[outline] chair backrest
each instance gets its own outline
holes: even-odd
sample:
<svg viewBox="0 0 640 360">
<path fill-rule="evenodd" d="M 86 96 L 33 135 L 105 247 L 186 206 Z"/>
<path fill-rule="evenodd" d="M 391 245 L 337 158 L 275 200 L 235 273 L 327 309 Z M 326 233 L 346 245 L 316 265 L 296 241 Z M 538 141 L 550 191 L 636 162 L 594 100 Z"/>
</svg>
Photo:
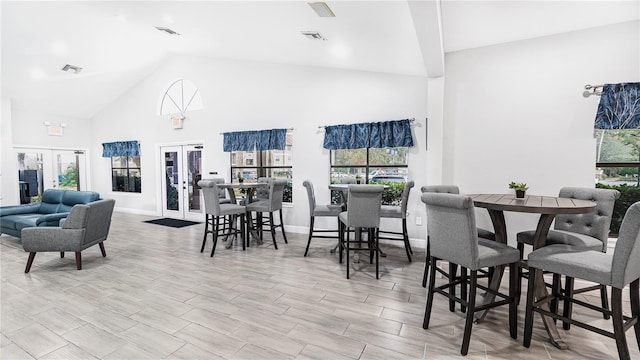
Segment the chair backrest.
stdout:
<svg viewBox="0 0 640 360">
<path fill-rule="evenodd" d="M 340 178 L 340 183 L 345 184 L 356 184 L 356 179 L 353 177 L 342 177 L 344 178 Z"/>
<path fill-rule="evenodd" d="M 216 179 L 201 179 L 198 183 L 202 190 L 204 201 L 206 215 L 207 214 L 215 216 L 219 216 L 221 212 L 219 190 Z"/>
<path fill-rule="evenodd" d="M 612 286 L 621 289 L 628 284 L 640 277 L 640 247 L 640 202 L 635 202 L 627 211 L 622 222 L 613 256 L 612 271 Z"/>
<path fill-rule="evenodd" d="M 470 197 L 456 194 L 426 192 L 422 194 L 421 199 L 426 205 L 427 215 L 427 227 L 429 238 L 430 253 L 434 257 L 450 261 L 472 270 L 478 270 L 478 245 L 475 214 L 473 202 Z"/>
<path fill-rule="evenodd" d="M 104 199 L 85 204 L 74 205 L 62 226 L 65 229 L 85 229 L 84 235 L 83 244 L 90 243 L 106 239 L 108 235 L 113 211 L 115 203 L 114 199 Z"/>
<path fill-rule="evenodd" d="M 606 252 L 607 241 L 609 233 L 615 201 L 620 197 L 620 193 L 615 190 L 592 188 L 570 187 L 565 187 L 560 190 L 559 197 L 594 201 L 597 203 L 596 212 L 585 214 L 560 214 L 556 216 L 554 229 L 578 233 L 590 236 L 601 240 L 603 244 L 602 252 Z"/>
<path fill-rule="evenodd" d="M 410 191 L 415 185 L 414 181 L 407 181 L 403 190 L 401 197 L 401 206 L 400 204 L 402 216 L 405 219 L 407 214 L 408 201 L 410 193 Z"/>
<path fill-rule="evenodd" d="M 385 188 L 381 185 L 363 185 L 353 184 L 348 186 L 347 215 L 347 225 L 351 227 L 374 228 L 379 228 L 382 198 L 382 193 Z"/>
<path fill-rule="evenodd" d="M 269 203 L 269 211 L 282 210 L 282 205 L 284 189 L 288 182 L 288 180 L 284 179 L 276 179 L 271 181 L 269 187 L 269 195 L 268 199 Z"/>
<path fill-rule="evenodd" d="M 226 189 L 217 187 L 218 193 L 218 197 L 221 199 L 226 199 Z M 224 184 L 225 182 L 224 178 L 210 178 L 212 179 L 207 179 L 205 180 L 210 180 L 214 182 L 216 184 Z"/>
<path fill-rule="evenodd" d="M 313 213 L 316 206 L 316 202 L 315 197 L 313 185 L 311 181 L 306 179 L 303 183 L 303 185 L 306 189 L 307 191 L 309 207 L 310 211 L 310 215 L 313 216 Z"/>
<path fill-rule="evenodd" d="M 269 186 L 260 186 L 256 188 L 255 193 L 255 197 L 254 195 L 255 200 L 265 200 L 269 199 L 269 193 L 270 189 Z M 265 184 L 269 184 L 275 180 L 275 178 L 267 177 L 259 177 L 257 180 L 258 183 Z"/>
<path fill-rule="evenodd" d="M 455 185 L 427 185 L 421 187 L 421 192 L 424 193 L 440 193 L 459 194 L 459 187 Z"/>
</svg>

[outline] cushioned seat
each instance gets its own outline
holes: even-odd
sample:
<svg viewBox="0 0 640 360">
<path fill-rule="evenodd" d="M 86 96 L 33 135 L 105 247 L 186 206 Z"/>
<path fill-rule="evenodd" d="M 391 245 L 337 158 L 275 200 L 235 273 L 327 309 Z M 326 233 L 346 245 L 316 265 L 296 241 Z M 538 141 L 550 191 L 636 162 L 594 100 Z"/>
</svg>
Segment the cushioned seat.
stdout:
<svg viewBox="0 0 640 360">
<path fill-rule="evenodd" d="M 581 249 L 566 245 L 551 245 L 540 248 L 529 254 L 528 263 L 532 276 L 529 277 L 523 346 L 530 347 L 533 330 L 533 312 L 538 312 L 542 317 L 549 316 L 559 320 L 615 339 L 619 358 L 623 360 L 631 359 L 625 334 L 628 329 L 634 328 L 636 341 L 640 347 L 640 260 L 640 202 L 636 202 L 627 211 L 624 217 L 612 256 L 597 250 Z M 567 279 L 578 278 L 604 286 L 611 286 L 611 310 L 604 306 L 601 307 L 573 298 L 572 287 L 567 286 L 563 295 L 555 286 L 550 295 L 542 293 L 540 284 L 535 284 L 542 279 L 541 271 L 553 272 L 555 276 L 565 275 Z M 613 332 L 607 329 L 597 328 L 598 324 L 590 320 L 588 324 L 571 318 L 571 311 L 566 308 L 567 303 L 579 305 L 611 316 Z M 628 284 L 629 288 L 631 318 L 623 314 L 622 292 Z M 549 311 L 549 303 L 557 298 L 565 300 L 565 309 L 562 316 L 556 314 L 553 310 Z"/>
<path fill-rule="evenodd" d="M 598 239 L 587 235 L 561 230 L 549 230 L 546 243 L 548 245 L 559 244 L 563 244 L 595 250 L 602 250 L 603 242 Z M 533 246 L 533 243 L 535 235 L 535 230 L 531 230 L 518 233 L 517 238 L 518 243 L 527 244 Z"/>
<path fill-rule="evenodd" d="M 342 204 L 336 205 L 331 204 L 327 205 L 320 205 L 316 204 L 315 194 L 312 182 L 309 180 L 304 180 L 303 185 L 307 191 L 309 205 L 310 219 L 309 233 L 308 240 L 304 255 L 307 256 L 310 244 L 312 238 L 329 238 L 338 239 L 338 229 L 332 230 L 333 229 L 315 230 L 315 217 L 336 217 L 342 212 Z M 321 235 L 314 235 L 314 233 L 335 233 L 335 236 Z"/>
<path fill-rule="evenodd" d="M 395 206 L 383 205 L 381 209 L 381 217 L 394 218 L 403 218 L 403 215 L 401 207 Z"/>
<path fill-rule="evenodd" d="M 450 193 L 434 193 L 424 192 L 421 199 L 426 204 L 427 216 L 427 227 L 431 250 L 429 262 L 430 266 L 428 292 L 423 328 L 428 329 L 431 315 L 434 293 L 438 293 L 466 307 L 466 319 L 461 350 L 461 355 L 466 355 L 468 351 L 475 312 L 503 305 L 509 305 L 509 325 L 510 335 L 514 340 L 517 336 L 517 299 L 519 292 L 516 267 L 520 257 L 518 250 L 502 243 L 478 238 L 473 200 L 469 197 Z M 478 272 L 481 268 L 499 266 L 509 265 L 509 291 L 508 295 L 483 287 L 486 291 L 500 298 L 476 307 L 476 296 Z M 450 276 L 450 281 L 444 285 L 435 287 L 436 259 L 445 260 L 462 268 L 460 280 L 453 281 L 453 276 Z M 456 297 L 454 290 L 457 283 L 464 284 L 461 297 Z M 470 290 L 467 297 L 465 291 L 467 282 Z M 470 270 L 470 279 L 467 278 L 467 269 Z M 456 307 L 449 307 L 452 312 Z"/>
</svg>

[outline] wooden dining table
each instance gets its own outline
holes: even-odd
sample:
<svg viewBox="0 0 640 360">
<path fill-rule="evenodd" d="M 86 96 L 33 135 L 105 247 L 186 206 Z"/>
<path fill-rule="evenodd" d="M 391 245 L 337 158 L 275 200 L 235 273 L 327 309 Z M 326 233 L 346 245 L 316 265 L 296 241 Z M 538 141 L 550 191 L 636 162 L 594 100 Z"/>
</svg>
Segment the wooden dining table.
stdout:
<svg viewBox="0 0 640 360">
<path fill-rule="evenodd" d="M 533 246 L 534 250 L 545 246 L 548 233 L 555 216 L 559 214 L 578 214 L 596 212 L 597 202 L 559 197 L 528 195 L 521 199 L 516 198 L 514 194 L 473 194 L 469 195 L 474 202 L 474 206 L 487 209 L 493 225 L 497 241 L 507 244 L 507 235 L 504 211 L 540 214 L 535 234 Z M 567 345 L 561 338 L 555 323 L 551 317 L 543 317 L 543 321 L 551 343 L 561 349 L 568 349 Z M 548 295 L 542 272 L 538 272 L 540 277 L 536 279 L 535 299 L 541 299 Z M 504 266 L 497 268 L 492 279 L 489 287 L 495 290 L 499 288 Z M 483 319 L 487 312 L 484 312 L 479 320 Z M 550 310 L 547 303 L 544 310 Z M 526 266 L 526 261 L 519 265 Z"/>
<path fill-rule="evenodd" d="M 235 189 L 245 189 L 246 191 L 245 203 L 248 204 L 253 200 L 254 193 L 256 188 L 264 186 L 268 186 L 268 183 L 246 182 L 240 183 L 229 183 L 217 184 L 217 187 L 227 189 L 231 203 L 236 205 L 237 199 L 235 193 Z M 259 246 L 261 243 L 261 241 L 256 229 L 255 230 L 248 220 L 247 216 L 247 227 L 249 235 L 258 241 Z M 232 242 L 229 242 L 226 246 L 226 248 L 230 248 L 232 246 Z M 249 243 L 249 240 L 246 242 Z"/>
</svg>

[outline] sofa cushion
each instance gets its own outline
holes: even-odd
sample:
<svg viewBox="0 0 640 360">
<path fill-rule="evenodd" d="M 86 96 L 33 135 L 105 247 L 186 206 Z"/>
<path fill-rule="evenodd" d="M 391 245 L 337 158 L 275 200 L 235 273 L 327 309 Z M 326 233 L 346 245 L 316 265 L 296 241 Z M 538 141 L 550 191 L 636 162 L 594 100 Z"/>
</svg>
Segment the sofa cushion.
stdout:
<svg viewBox="0 0 640 360">
<path fill-rule="evenodd" d="M 65 191 L 62 197 L 61 204 L 59 208 L 58 207 L 58 212 L 69 212 L 74 205 L 79 204 L 86 204 L 95 201 L 99 200 L 99 193 L 91 191 Z"/>
<path fill-rule="evenodd" d="M 42 214 L 54 213 L 58 212 L 58 209 L 62 200 L 63 195 L 66 191 L 64 190 L 52 189 L 48 189 L 44 191 L 42 196 L 40 208 L 39 208 L 38 212 Z"/>
<path fill-rule="evenodd" d="M 16 215 L 14 219 L 13 218 L 14 223 L 14 227 L 17 231 L 27 227 L 36 227 L 38 219 L 43 215 L 41 214 L 23 214 L 21 215 Z M 3 219 L 2 217 L 4 227 L 4 216 Z"/>
</svg>

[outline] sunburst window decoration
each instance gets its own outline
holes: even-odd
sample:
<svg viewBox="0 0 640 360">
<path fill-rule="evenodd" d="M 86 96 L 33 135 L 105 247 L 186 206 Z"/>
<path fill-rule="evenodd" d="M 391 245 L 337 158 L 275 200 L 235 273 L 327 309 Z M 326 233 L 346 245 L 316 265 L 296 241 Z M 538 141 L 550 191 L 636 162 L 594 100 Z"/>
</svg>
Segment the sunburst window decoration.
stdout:
<svg viewBox="0 0 640 360">
<path fill-rule="evenodd" d="M 159 106 L 159 115 L 163 116 L 168 115 L 174 129 L 181 129 L 185 118 L 185 113 L 189 111 L 199 110 L 203 108 L 202 99 L 199 90 L 192 81 L 184 79 L 179 79 L 170 83 L 162 94 Z"/>
</svg>

